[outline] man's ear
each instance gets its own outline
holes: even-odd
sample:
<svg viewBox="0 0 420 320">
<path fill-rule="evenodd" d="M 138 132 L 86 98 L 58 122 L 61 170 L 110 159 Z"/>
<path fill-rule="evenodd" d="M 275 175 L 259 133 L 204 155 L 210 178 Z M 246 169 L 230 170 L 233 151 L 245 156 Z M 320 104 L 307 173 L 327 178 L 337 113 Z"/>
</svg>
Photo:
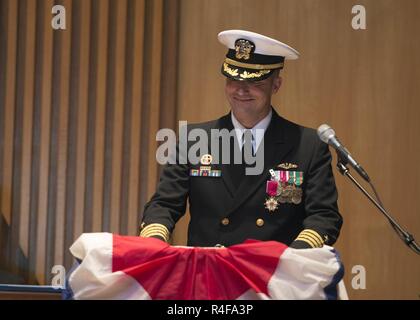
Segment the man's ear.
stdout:
<svg viewBox="0 0 420 320">
<path fill-rule="evenodd" d="M 273 94 L 277 93 L 280 87 L 281 87 L 282 81 L 282 76 L 281 78 L 279 74 L 278 76 L 277 76 L 273 79 L 272 92 Z"/>
</svg>

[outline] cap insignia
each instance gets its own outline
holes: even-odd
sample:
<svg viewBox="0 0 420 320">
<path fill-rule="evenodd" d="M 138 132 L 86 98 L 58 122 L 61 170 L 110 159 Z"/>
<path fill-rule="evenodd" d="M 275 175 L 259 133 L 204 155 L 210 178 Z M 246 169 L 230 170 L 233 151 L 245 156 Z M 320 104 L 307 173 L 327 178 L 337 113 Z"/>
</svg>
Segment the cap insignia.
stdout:
<svg viewBox="0 0 420 320">
<path fill-rule="evenodd" d="M 251 41 L 244 39 L 238 39 L 235 43 L 235 50 L 236 52 L 235 57 L 238 59 L 242 59 L 247 60 L 250 58 L 250 54 L 254 51 L 255 47 L 255 46 Z"/>
</svg>

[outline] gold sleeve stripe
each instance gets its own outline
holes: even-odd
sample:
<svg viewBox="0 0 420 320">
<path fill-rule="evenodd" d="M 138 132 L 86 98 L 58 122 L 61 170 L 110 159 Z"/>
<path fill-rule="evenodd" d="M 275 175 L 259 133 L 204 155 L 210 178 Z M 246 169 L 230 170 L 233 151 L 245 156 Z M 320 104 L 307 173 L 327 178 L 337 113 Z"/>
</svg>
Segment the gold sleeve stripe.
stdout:
<svg viewBox="0 0 420 320">
<path fill-rule="evenodd" d="M 309 239 L 314 243 L 314 247 L 322 247 L 323 245 L 323 244 L 319 242 L 316 238 L 308 234 L 302 234 L 302 233 L 297 237 L 300 238 L 298 237 L 303 237 L 307 239 Z"/>
<path fill-rule="evenodd" d="M 158 236 L 162 238 L 163 240 L 167 242 L 167 240 L 165 239 L 167 239 L 165 234 L 158 232 L 153 232 L 151 233 L 142 235 L 142 237 L 148 238 L 151 237 Z"/>
<path fill-rule="evenodd" d="M 158 231 L 155 231 L 153 232 L 146 233 L 141 235 L 141 237 L 147 237 L 145 238 L 149 237 L 158 236 L 165 240 L 167 243 L 168 239 L 167 235 L 162 232 Z"/>
<path fill-rule="evenodd" d="M 322 238 L 316 231 L 310 229 L 307 229 L 303 230 L 303 232 L 311 234 L 317 238 L 319 242 L 323 244 L 323 242 L 324 242 Z"/>
<path fill-rule="evenodd" d="M 160 229 L 149 229 L 151 230 L 147 230 L 140 234 L 143 236 L 149 236 L 151 234 L 158 233 L 164 235 L 166 238 L 167 234 L 165 231 L 164 231 Z"/>
<path fill-rule="evenodd" d="M 163 230 L 167 231 L 167 229 L 164 225 L 156 224 L 150 224 L 152 225 L 148 225 L 141 230 L 152 230 L 156 229 Z"/>
<path fill-rule="evenodd" d="M 150 236 L 151 234 L 158 233 L 164 235 L 165 238 L 169 237 L 169 233 L 164 229 L 160 228 L 150 228 L 148 229 L 144 229 L 141 233 L 140 235 L 143 236 Z"/>
<path fill-rule="evenodd" d="M 168 243 L 170 234 L 168 229 L 164 225 L 156 223 L 145 226 L 141 229 L 140 236 L 142 237 L 159 236 L 163 238 Z"/>
<path fill-rule="evenodd" d="M 143 222 L 142 225 L 142 230 L 149 230 L 147 229 L 157 228 L 165 230 L 169 233 L 169 232 L 165 225 L 157 223 L 154 223 L 146 225 Z"/>
<path fill-rule="evenodd" d="M 299 240 L 304 241 L 308 243 L 313 247 L 322 247 L 324 243 L 321 236 L 315 231 L 310 229 L 305 229 L 300 233 L 296 239 L 297 240 Z"/>
<path fill-rule="evenodd" d="M 302 231 L 301 234 L 305 234 L 314 238 L 318 242 L 322 244 L 323 244 L 323 240 L 321 236 L 315 231 L 310 229 L 306 229 Z"/>
<path fill-rule="evenodd" d="M 312 248 L 316 248 L 317 246 L 317 244 L 310 238 L 306 238 L 308 237 L 300 235 L 294 240 L 298 240 L 303 241 L 309 244 Z"/>
<path fill-rule="evenodd" d="M 315 236 L 311 233 L 307 232 L 302 232 L 299 234 L 307 237 L 308 237 L 312 239 L 317 243 L 322 244 L 322 241 L 319 241 L 319 238 Z"/>
<path fill-rule="evenodd" d="M 152 233 L 157 232 L 161 233 L 165 235 L 169 235 L 168 234 L 165 230 L 156 228 L 152 228 L 145 230 L 140 234 L 145 235 Z"/>
</svg>

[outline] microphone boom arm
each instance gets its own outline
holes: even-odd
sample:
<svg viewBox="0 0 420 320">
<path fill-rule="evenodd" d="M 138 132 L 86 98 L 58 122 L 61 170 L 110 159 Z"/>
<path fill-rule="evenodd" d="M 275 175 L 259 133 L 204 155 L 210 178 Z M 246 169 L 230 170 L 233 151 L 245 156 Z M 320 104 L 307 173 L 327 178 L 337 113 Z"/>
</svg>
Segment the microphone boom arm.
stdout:
<svg viewBox="0 0 420 320">
<path fill-rule="evenodd" d="M 393 228 L 408 247 L 418 254 L 420 254 L 420 247 L 415 241 L 414 237 L 402 228 L 392 217 L 385 209 L 378 198 L 379 202 L 375 200 L 351 174 L 348 167 L 346 166 L 348 162 L 346 158 L 341 157 L 341 153 L 337 152 L 337 157 L 338 159 L 337 163 L 337 167 L 340 173 L 344 176 L 348 177 L 350 181 L 352 181 L 357 187 L 381 212 L 388 220 Z M 372 183 L 371 185 L 374 190 Z"/>
</svg>

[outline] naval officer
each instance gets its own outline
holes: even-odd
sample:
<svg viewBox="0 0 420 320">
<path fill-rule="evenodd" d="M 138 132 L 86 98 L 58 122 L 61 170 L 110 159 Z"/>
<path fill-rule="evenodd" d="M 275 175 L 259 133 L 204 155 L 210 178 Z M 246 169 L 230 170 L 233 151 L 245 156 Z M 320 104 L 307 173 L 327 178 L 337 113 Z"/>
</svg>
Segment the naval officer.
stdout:
<svg viewBox="0 0 420 320">
<path fill-rule="evenodd" d="M 216 120 L 188 126 L 188 130 L 199 128 L 206 131 L 211 138 L 211 130 L 227 130 L 233 133 L 230 146 L 230 163 L 221 162 L 223 150 L 216 151 L 210 144 L 215 141 L 209 138 L 209 153 L 201 154 L 199 164 L 189 161 L 167 164 L 163 168 L 156 192 L 145 206 L 140 228 L 140 236 L 157 238 L 168 242 L 176 223 L 185 213 L 188 200 L 191 218 L 188 229 L 188 246 L 228 246 L 241 243 L 248 239 L 279 241 L 294 248 L 315 248 L 335 244 L 343 221 L 337 206 L 337 192 L 331 166 L 331 155 L 327 145 L 319 140 L 315 130 L 294 123 L 280 116 L 271 104 L 272 96 L 279 91 L 282 83 L 281 71 L 286 60 L 296 60 L 300 55 L 295 49 L 277 40 L 252 32 L 241 30 L 228 30 L 220 33 L 217 38 L 228 50 L 220 69 L 225 78 L 225 94 L 231 108 L 229 113 Z M 249 164 L 244 156 L 246 150 L 251 150 L 253 155 L 260 155 L 263 163 L 259 174 L 248 174 Z M 242 156 L 239 162 L 233 160 L 236 149 Z"/>
</svg>

